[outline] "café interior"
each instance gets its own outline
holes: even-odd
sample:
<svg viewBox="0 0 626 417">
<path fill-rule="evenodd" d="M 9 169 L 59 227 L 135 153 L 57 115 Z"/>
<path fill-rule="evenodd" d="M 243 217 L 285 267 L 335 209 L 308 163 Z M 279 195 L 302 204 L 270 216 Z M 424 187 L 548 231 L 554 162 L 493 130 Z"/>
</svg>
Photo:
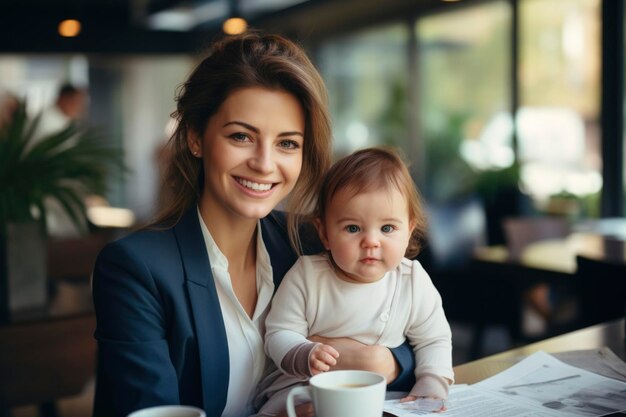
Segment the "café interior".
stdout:
<svg viewBox="0 0 626 417">
<path fill-rule="evenodd" d="M 9 96 L 23 100 L 29 115 L 36 115 L 53 104 L 60 85 L 70 83 L 88 94 L 81 122 L 102 131 L 110 148 L 121 150 L 126 169 L 108 175 L 106 192 L 86 199 L 86 227 L 73 234 L 48 234 L 12 250 L 11 227 L 3 228 L 0 243 L 0 412 L 14 417 L 45 416 L 73 417 L 91 415 L 96 355 L 90 281 L 95 258 L 104 245 L 149 222 L 162 203 L 161 182 L 165 145 L 173 130 L 176 89 L 218 36 L 225 36 L 231 18 L 243 19 L 247 27 L 286 35 L 305 46 L 328 88 L 335 158 L 367 146 L 393 146 L 404 154 L 427 211 L 428 231 L 419 259 L 439 291 L 452 329 L 455 366 L 532 343 L 610 321 L 621 320 L 621 351 L 615 352 L 624 359 L 624 317 L 626 313 L 626 266 L 625 67 L 624 0 L 58 0 L 22 0 L 0 4 L 0 101 Z M 9 187 L 7 171 L 0 167 L 0 187 Z M 38 274 L 45 278 L 39 286 L 32 278 Z M 28 278 L 16 278 L 16 270 Z"/>
</svg>

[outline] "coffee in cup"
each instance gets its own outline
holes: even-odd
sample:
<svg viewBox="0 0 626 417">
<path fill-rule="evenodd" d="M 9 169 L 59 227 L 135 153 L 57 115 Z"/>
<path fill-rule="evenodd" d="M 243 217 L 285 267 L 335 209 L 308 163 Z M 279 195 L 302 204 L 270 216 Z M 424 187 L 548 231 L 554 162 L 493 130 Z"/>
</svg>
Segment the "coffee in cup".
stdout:
<svg viewBox="0 0 626 417">
<path fill-rule="evenodd" d="M 332 371 L 316 375 L 309 380 L 309 385 L 296 387 L 289 392 L 287 399 L 287 412 L 290 417 L 297 417 L 295 411 L 295 399 L 299 396 L 308 398 L 312 401 L 316 417 L 381 417 L 383 411 L 386 386 L 386 380 L 384 376 L 373 372 L 352 370 Z"/>
</svg>

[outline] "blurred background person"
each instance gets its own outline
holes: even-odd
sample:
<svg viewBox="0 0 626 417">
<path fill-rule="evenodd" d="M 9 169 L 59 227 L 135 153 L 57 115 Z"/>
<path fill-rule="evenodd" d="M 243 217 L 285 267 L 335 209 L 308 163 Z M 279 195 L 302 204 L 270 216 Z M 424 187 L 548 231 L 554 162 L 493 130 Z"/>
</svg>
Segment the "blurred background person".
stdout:
<svg viewBox="0 0 626 417">
<path fill-rule="evenodd" d="M 7 92 L 7 93 L 0 94 L 0 128 L 6 125 L 12 119 L 13 115 L 19 104 L 19 102 L 16 96 L 12 94 Z"/>
<path fill-rule="evenodd" d="M 41 138 L 49 134 L 54 133 L 63 129 L 73 122 L 78 122 L 85 116 L 88 103 L 88 94 L 86 89 L 80 88 L 66 82 L 59 88 L 55 102 L 50 106 L 42 111 L 37 129 L 36 138 Z"/>
<path fill-rule="evenodd" d="M 46 108 L 36 115 L 39 119 L 32 144 L 60 131 L 68 127 L 73 123 L 80 123 L 85 116 L 88 102 L 88 93 L 86 89 L 80 88 L 68 83 L 64 83 L 59 87 L 56 99 L 52 105 Z M 80 226 L 70 217 L 58 201 L 51 199 L 46 199 L 46 220 L 48 235 L 53 238 L 69 238 L 81 236 L 88 232 L 88 227 L 85 219 L 79 218 Z M 67 142 L 68 146 L 72 144 L 71 140 Z"/>
</svg>

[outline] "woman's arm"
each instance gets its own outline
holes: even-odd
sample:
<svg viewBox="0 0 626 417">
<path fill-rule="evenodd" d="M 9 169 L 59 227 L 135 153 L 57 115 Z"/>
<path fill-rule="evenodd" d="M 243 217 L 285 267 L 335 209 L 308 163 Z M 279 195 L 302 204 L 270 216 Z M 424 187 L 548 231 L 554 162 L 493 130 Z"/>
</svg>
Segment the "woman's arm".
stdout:
<svg viewBox="0 0 626 417">
<path fill-rule="evenodd" d="M 118 244 L 113 244 L 106 247 L 100 255 L 94 271 L 93 294 L 97 320 L 96 338 L 98 342 L 99 358 L 95 416 L 125 416 L 133 410 L 153 405 L 164 404 L 178 404 L 179 400 L 177 375 L 170 359 L 163 314 L 163 309 L 153 280 L 144 264 L 131 256 Z"/>
</svg>

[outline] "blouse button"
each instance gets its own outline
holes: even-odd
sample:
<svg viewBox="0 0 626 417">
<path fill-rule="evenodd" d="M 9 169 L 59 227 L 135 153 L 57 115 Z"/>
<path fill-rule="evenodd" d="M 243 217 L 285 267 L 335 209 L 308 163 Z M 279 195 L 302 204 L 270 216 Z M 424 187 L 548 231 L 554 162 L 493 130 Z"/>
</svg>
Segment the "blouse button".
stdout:
<svg viewBox="0 0 626 417">
<path fill-rule="evenodd" d="M 389 313 L 387 312 L 385 312 L 380 315 L 380 320 L 383 322 L 387 322 L 389 319 Z"/>
</svg>

